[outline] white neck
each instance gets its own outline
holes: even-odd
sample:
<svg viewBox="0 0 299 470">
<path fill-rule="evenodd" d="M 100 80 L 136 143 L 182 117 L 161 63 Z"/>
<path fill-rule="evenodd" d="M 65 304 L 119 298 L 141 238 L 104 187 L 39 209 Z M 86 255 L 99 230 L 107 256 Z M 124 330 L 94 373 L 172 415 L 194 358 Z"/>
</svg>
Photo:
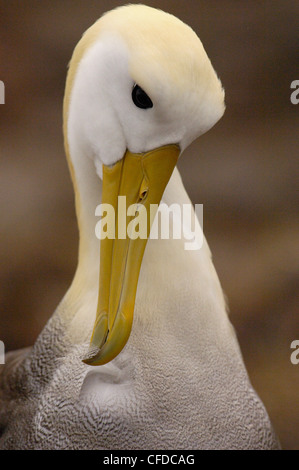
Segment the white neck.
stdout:
<svg viewBox="0 0 299 470">
<path fill-rule="evenodd" d="M 78 158 L 73 158 L 76 183 L 76 208 L 79 231 L 79 241 L 78 270 L 84 271 L 84 275 L 86 282 L 94 284 L 94 278 L 98 279 L 99 265 L 100 241 L 96 236 L 95 229 L 97 220 L 95 214 L 96 207 L 101 203 L 102 195 L 102 181 L 96 173 L 94 163 L 91 159 L 83 155 Z"/>
</svg>

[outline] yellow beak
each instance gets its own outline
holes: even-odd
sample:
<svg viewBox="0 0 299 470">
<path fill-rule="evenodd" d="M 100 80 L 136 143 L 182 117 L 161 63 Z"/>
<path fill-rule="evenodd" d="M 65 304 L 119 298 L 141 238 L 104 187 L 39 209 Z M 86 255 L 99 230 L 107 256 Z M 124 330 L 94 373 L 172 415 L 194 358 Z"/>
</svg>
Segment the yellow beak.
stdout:
<svg viewBox="0 0 299 470">
<path fill-rule="evenodd" d="M 161 200 L 163 193 L 177 162 L 180 151 L 178 145 L 168 145 L 143 154 L 133 154 L 127 151 L 123 159 L 118 162 L 112 167 L 103 166 L 103 177 L 102 204 L 110 204 L 114 209 L 115 238 L 101 238 L 100 253 L 100 270 L 98 303 L 96 319 L 91 340 L 90 349 L 83 361 L 90 365 L 102 365 L 110 361 L 119 354 L 127 342 L 131 332 L 138 279 L 143 256 L 153 219 L 153 210 L 149 209 L 157 206 Z M 131 230 L 133 216 L 127 217 L 127 211 L 120 207 L 119 196 L 126 196 L 126 208 L 135 206 L 136 212 L 141 213 L 146 216 L 146 233 L 144 237 L 136 237 Z M 119 234 L 119 227 L 126 227 L 125 233 Z"/>
</svg>

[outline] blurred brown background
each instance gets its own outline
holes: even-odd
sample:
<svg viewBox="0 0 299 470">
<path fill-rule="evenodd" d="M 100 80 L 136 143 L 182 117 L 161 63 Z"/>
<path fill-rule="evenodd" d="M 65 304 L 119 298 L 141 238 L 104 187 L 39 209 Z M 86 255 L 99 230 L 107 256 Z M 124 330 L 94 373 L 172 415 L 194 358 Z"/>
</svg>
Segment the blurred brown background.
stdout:
<svg viewBox="0 0 299 470">
<path fill-rule="evenodd" d="M 226 89 L 227 112 L 215 128 L 188 148 L 179 164 L 186 187 L 194 203 L 204 203 L 204 230 L 214 256 L 214 262 L 230 305 L 231 319 L 236 328 L 250 378 L 266 406 L 284 449 L 299 449 L 299 367 L 290 363 L 291 342 L 299 338 L 297 281 L 299 223 L 297 215 L 299 194 L 295 189 L 298 149 L 298 125 L 299 107 L 290 103 L 290 82 L 299 78 L 298 63 L 298 32 L 299 4 L 297 0 L 258 1 L 208 0 L 156 0 L 143 3 L 171 12 L 193 27 L 201 39 Z M 22 0 L 0 0 L 0 79 L 6 84 L 6 104 L 0 106 L 0 191 L 1 195 L 0 338 L 9 350 L 32 344 L 69 285 L 75 269 L 78 243 L 72 187 L 64 154 L 62 136 L 62 102 L 67 64 L 73 49 L 84 30 L 104 12 L 126 2 L 97 0 Z"/>
</svg>

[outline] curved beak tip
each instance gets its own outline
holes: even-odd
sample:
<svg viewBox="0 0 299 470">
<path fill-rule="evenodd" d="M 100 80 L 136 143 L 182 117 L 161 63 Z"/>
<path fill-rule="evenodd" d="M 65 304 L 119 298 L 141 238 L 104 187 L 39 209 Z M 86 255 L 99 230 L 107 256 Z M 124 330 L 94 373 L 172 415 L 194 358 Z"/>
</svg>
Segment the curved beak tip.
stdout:
<svg viewBox="0 0 299 470">
<path fill-rule="evenodd" d="M 92 345 L 91 344 L 87 352 L 82 360 L 82 362 L 88 365 L 94 365 L 98 357 L 101 350 L 101 349 L 96 346 Z"/>
</svg>

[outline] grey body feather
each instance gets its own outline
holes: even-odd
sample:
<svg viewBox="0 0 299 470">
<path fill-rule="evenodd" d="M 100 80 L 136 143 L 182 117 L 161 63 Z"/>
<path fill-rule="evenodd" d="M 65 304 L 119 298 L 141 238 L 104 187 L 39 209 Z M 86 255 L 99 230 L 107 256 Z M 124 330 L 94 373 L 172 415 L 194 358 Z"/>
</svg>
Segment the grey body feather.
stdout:
<svg viewBox="0 0 299 470">
<path fill-rule="evenodd" d="M 89 344 L 74 345 L 67 342 L 64 333 L 66 328 L 60 315 L 55 314 L 43 331 L 33 348 L 7 354 L 7 363 L 0 372 L 0 449 L 268 449 L 278 449 L 279 445 L 264 407 L 250 384 L 233 331 L 228 321 L 229 333 L 215 330 L 211 320 L 204 323 L 205 334 L 198 339 L 196 328 L 187 332 L 183 324 L 178 331 L 175 324 L 168 324 L 167 332 L 157 329 L 154 335 L 138 319 L 125 349 L 112 363 L 98 367 L 87 366 L 80 361 Z M 224 336 L 223 341 L 219 342 L 219 334 Z"/>
</svg>

